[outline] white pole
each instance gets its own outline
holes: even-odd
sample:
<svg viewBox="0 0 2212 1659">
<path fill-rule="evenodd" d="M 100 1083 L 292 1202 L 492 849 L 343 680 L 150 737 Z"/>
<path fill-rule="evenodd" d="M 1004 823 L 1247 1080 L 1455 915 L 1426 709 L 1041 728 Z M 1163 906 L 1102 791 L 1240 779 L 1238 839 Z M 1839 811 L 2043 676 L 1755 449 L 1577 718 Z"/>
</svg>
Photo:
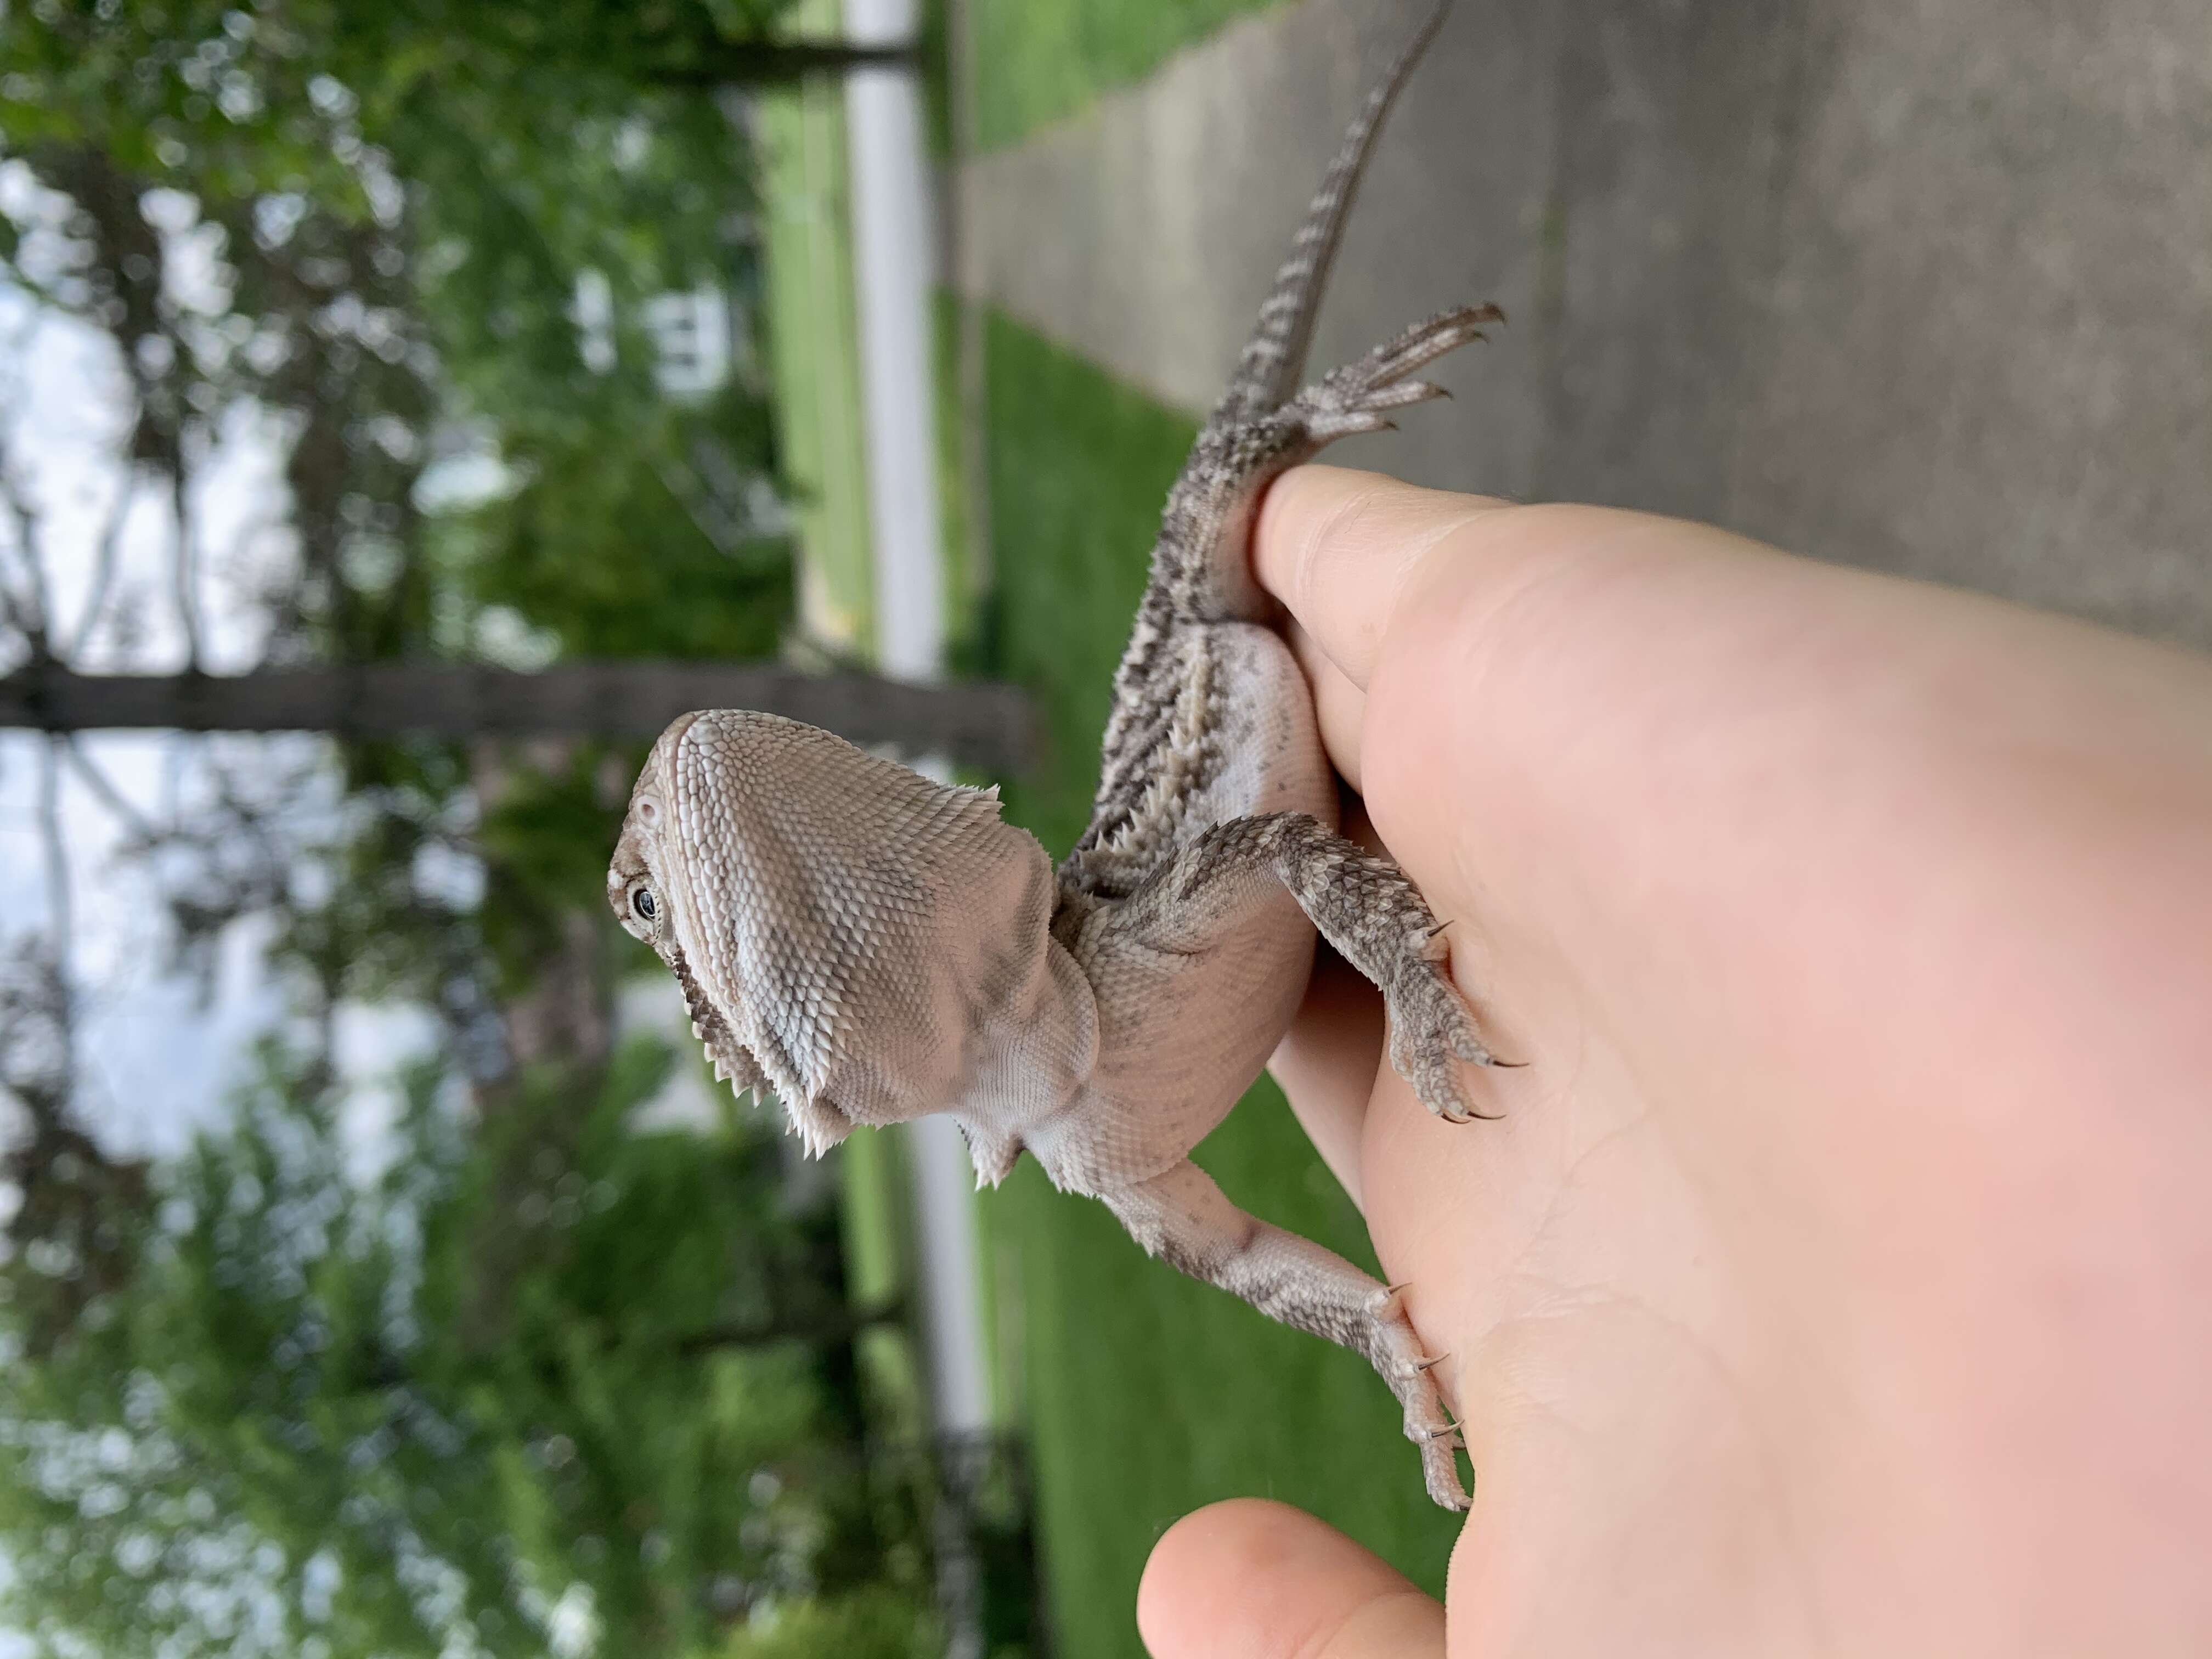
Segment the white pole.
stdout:
<svg viewBox="0 0 2212 1659">
<path fill-rule="evenodd" d="M 872 65 L 854 70 L 846 80 L 860 346 L 876 573 L 878 666 L 892 677 L 930 680 L 942 672 L 945 628 L 931 357 L 930 291 L 935 251 L 918 87 L 910 69 Z M 855 44 L 901 44 L 915 38 L 915 0 L 846 0 L 846 33 Z"/>
<path fill-rule="evenodd" d="M 862 379 L 876 597 L 877 665 L 892 677 L 923 682 L 942 675 L 945 630 L 929 309 L 935 250 L 918 86 L 909 69 L 868 66 L 846 79 Z M 968 1435 L 992 1426 L 970 1164 L 960 1133 L 948 1118 L 934 1115 L 911 1125 L 910 1138 L 933 1414 L 939 1431 Z M 917 25 L 914 0 L 845 0 L 845 33 L 856 44 L 900 44 L 914 40 Z"/>
</svg>

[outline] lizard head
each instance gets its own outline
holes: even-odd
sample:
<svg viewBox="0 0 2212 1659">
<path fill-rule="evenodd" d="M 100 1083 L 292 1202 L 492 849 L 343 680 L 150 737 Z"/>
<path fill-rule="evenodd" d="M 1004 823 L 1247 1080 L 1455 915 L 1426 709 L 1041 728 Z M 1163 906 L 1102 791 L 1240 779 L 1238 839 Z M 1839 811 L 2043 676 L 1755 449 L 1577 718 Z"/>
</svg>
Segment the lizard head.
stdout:
<svg viewBox="0 0 2212 1659">
<path fill-rule="evenodd" d="M 657 741 L 636 781 L 608 872 L 606 896 L 623 927 L 654 950 L 676 976 L 711 1065 L 739 1093 L 775 1091 L 811 1151 L 826 1150 L 857 1123 L 901 1121 L 954 1104 L 981 1026 L 1018 994 L 1028 964 L 1045 951 L 1053 891 L 1049 865 L 1034 838 L 1000 821 L 995 793 L 941 784 L 808 726 L 752 711 L 708 711 L 680 718 Z"/>
<path fill-rule="evenodd" d="M 697 936 L 697 921 L 687 915 L 696 902 L 682 844 L 672 832 L 682 738 L 700 715 L 681 716 L 658 739 L 634 787 L 623 824 L 610 863 L 606 891 L 609 902 L 623 929 L 654 950 L 674 975 L 684 997 L 694 1034 L 702 1041 L 717 1079 L 730 1083 L 738 1095 L 765 1091 L 769 1084 L 759 1066 L 722 1009 L 733 1000 L 731 987 L 719 986 L 720 998 L 696 974 L 684 942 L 686 932 Z"/>
</svg>

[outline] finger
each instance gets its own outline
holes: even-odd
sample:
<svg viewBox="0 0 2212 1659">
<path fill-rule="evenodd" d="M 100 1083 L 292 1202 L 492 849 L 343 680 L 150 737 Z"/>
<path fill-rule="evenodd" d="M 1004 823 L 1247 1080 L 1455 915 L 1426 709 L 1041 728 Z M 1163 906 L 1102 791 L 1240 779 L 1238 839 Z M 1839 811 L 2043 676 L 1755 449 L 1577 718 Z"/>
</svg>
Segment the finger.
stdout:
<svg viewBox="0 0 2212 1659">
<path fill-rule="evenodd" d="M 1356 792 L 1362 787 L 1361 741 L 1366 708 L 1366 694 L 1340 669 L 1315 640 L 1292 617 L 1285 627 L 1285 636 L 1312 691 L 1323 748 L 1334 769 Z"/>
<path fill-rule="evenodd" d="M 1444 1650 L 1444 1609 L 1377 1557 L 1309 1515 L 1279 1504 L 1246 1499 L 1213 1504 L 1178 1522 L 1156 1545 L 1140 1583 L 1137 1607 L 1139 1632 L 1153 1659 L 1440 1659 Z"/>
<path fill-rule="evenodd" d="M 1268 1062 L 1268 1070 L 1283 1091 L 1311 1143 L 1348 1195 L 1364 1212 L 1361 1154 L 1366 1113 L 1383 1049 L 1386 1016 L 1382 994 L 1363 975 L 1323 946 L 1297 1014 Z"/>
<path fill-rule="evenodd" d="M 1378 475 L 1309 465 L 1293 469 L 1273 482 L 1261 504 L 1255 534 L 1255 565 L 1261 585 L 1279 598 L 1324 654 L 1355 687 L 1364 690 L 1384 634 L 1413 577 L 1439 543 L 1477 519 L 1510 506 L 1492 499 L 1415 488 Z"/>
</svg>

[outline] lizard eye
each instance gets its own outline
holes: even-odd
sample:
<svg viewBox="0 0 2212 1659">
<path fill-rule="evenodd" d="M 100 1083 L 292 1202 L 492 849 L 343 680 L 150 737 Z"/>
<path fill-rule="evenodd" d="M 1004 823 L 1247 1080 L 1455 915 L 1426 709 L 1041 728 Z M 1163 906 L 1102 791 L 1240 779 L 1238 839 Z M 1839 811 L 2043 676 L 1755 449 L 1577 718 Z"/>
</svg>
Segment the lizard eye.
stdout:
<svg viewBox="0 0 2212 1659">
<path fill-rule="evenodd" d="M 632 891 L 631 903 L 634 913 L 641 920 L 648 923 L 654 922 L 659 917 L 659 904 L 650 887 L 641 885 Z"/>
</svg>

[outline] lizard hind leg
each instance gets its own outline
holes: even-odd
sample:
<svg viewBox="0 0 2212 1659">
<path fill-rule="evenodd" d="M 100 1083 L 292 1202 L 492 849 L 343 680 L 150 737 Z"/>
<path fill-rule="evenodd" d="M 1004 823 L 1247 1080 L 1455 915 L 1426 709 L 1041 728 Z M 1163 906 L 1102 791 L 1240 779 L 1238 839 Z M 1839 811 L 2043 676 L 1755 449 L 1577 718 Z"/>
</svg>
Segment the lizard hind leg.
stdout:
<svg viewBox="0 0 2212 1659">
<path fill-rule="evenodd" d="M 1251 1216 L 1231 1203 L 1205 1172 L 1187 1160 L 1158 1176 L 1099 1194 L 1139 1246 L 1187 1274 L 1233 1294 L 1277 1321 L 1339 1344 L 1365 1357 L 1392 1389 L 1401 1407 L 1406 1434 L 1419 1447 L 1425 1484 L 1431 1499 L 1449 1510 L 1465 1510 L 1469 1502 L 1455 1463 L 1455 1430 L 1431 1376 L 1432 1364 L 1424 1352 L 1399 1295 L 1326 1249 Z"/>
</svg>

